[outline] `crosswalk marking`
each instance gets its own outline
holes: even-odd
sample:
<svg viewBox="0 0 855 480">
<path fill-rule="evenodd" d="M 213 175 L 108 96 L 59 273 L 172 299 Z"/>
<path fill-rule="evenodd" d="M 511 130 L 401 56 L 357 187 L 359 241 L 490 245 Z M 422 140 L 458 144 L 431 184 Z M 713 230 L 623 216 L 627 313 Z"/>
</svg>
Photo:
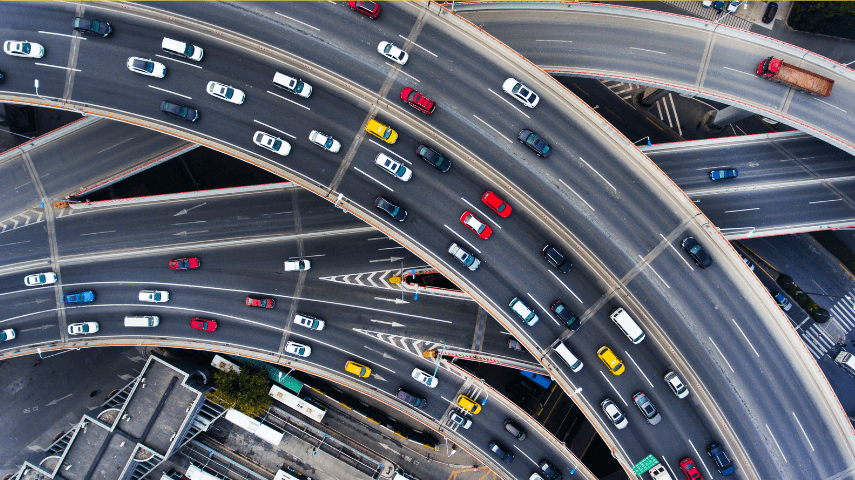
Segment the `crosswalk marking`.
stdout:
<svg viewBox="0 0 855 480">
<path fill-rule="evenodd" d="M 669 4 L 703 19 L 713 21 L 721 24 L 726 25 L 743 30 L 750 30 L 752 22 L 734 15 L 733 13 L 729 14 L 725 12 L 720 12 L 711 7 L 703 7 L 701 1 L 664 0 L 664 3 Z"/>
<path fill-rule="evenodd" d="M 847 333 L 855 328 L 855 299 L 855 290 L 851 290 L 848 294 L 841 298 L 833 305 L 828 310 L 831 316 L 829 324 L 832 324 L 841 331 L 844 338 Z M 825 329 L 821 328 L 818 324 L 814 323 L 800 335 L 803 341 L 813 356 L 817 359 L 822 358 L 831 348 L 835 346 L 838 340 L 838 336 L 827 333 Z"/>
</svg>

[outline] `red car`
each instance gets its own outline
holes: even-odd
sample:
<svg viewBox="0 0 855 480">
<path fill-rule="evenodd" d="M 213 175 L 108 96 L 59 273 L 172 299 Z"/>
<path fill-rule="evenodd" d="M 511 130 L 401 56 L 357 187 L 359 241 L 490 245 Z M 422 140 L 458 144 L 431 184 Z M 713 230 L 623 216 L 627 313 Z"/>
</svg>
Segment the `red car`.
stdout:
<svg viewBox="0 0 855 480">
<path fill-rule="evenodd" d="M 687 457 L 680 462 L 680 466 L 686 476 L 687 480 L 704 480 L 700 472 L 694 463 L 692 459 Z"/>
<path fill-rule="evenodd" d="M 262 299 L 257 298 L 247 297 L 246 300 L 246 305 L 249 306 L 254 307 L 269 308 L 273 308 L 275 304 L 274 298 L 260 298 Z"/>
<path fill-rule="evenodd" d="M 467 211 L 461 216 L 460 221 L 481 238 L 484 239 L 488 239 L 492 232 L 492 228 L 482 222 L 470 212 Z"/>
<path fill-rule="evenodd" d="M 192 269 L 200 267 L 200 261 L 198 257 L 191 257 L 189 258 L 185 258 L 175 259 L 169 262 L 169 266 L 171 270 L 181 270 Z"/>
<path fill-rule="evenodd" d="M 491 191 L 486 191 L 482 197 L 482 202 L 488 206 L 502 218 L 506 218 L 512 213 L 512 208 L 505 202 Z"/>
<path fill-rule="evenodd" d="M 200 318 L 192 318 L 190 324 L 191 328 L 204 331 L 215 331 L 217 328 L 217 322 L 213 320 L 204 319 Z"/>
<path fill-rule="evenodd" d="M 432 114 L 437 106 L 434 101 L 426 97 L 417 91 L 409 87 L 405 87 L 402 91 L 400 96 L 402 100 L 414 108 L 426 114 Z"/>
<path fill-rule="evenodd" d="M 368 1 L 348 1 L 350 8 L 354 10 L 364 14 L 373 19 L 378 18 L 380 11 L 380 5 L 374 2 Z"/>
</svg>

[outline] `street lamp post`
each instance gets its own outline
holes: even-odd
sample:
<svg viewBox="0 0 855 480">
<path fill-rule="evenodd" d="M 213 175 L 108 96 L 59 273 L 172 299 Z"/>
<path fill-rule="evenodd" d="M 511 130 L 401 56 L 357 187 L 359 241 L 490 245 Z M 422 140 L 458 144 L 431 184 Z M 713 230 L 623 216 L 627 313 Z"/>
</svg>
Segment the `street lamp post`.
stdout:
<svg viewBox="0 0 855 480">
<path fill-rule="evenodd" d="M 38 79 L 34 79 L 34 85 L 36 92 L 36 94 L 38 97 L 48 101 L 52 101 L 46 97 L 40 95 L 38 89 L 39 91 L 39 87 L 40 83 Z M 85 117 L 89 115 L 88 114 L 75 108 L 66 105 L 65 107 Z"/>
</svg>

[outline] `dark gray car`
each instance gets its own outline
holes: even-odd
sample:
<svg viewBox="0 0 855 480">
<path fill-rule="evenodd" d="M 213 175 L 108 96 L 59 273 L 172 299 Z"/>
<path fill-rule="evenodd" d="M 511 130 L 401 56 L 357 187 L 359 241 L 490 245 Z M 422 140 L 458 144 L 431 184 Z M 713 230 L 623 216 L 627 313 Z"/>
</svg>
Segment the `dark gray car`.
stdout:
<svg viewBox="0 0 855 480">
<path fill-rule="evenodd" d="M 401 207 L 393 204 L 387 200 L 382 196 L 378 196 L 374 203 L 374 206 L 388 213 L 391 217 L 400 222 L 405 220 L 407 216 L 407 211 Z"/>
<path fill-rule="evenodd" d="M 162 101 L 160 108 L 162 112 L 193 122 L 197 120 L 199 116 L 197 109 L 176 104 L 166 101 Z"/>
</svg>

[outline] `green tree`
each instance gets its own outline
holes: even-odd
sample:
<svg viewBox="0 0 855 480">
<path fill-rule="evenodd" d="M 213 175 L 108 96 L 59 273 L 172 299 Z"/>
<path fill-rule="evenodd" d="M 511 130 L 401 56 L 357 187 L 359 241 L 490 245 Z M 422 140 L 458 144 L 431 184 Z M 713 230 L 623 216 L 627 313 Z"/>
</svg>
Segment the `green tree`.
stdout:
<svg viewBox="0 0 855 480">
<path fill-rule="evenodd" d="M 206 397 L 217 403 L 237 410 L 251 417 L 255 417 L 262 413 L 272 403 L 268 395 L 269 391 L 268 379 L 266 373 L 259 369 L 243 367 L 240 375 L 233 371 L 217 371 L 214 375 L 215 390 L 206 394 Z"/>
</svg>

